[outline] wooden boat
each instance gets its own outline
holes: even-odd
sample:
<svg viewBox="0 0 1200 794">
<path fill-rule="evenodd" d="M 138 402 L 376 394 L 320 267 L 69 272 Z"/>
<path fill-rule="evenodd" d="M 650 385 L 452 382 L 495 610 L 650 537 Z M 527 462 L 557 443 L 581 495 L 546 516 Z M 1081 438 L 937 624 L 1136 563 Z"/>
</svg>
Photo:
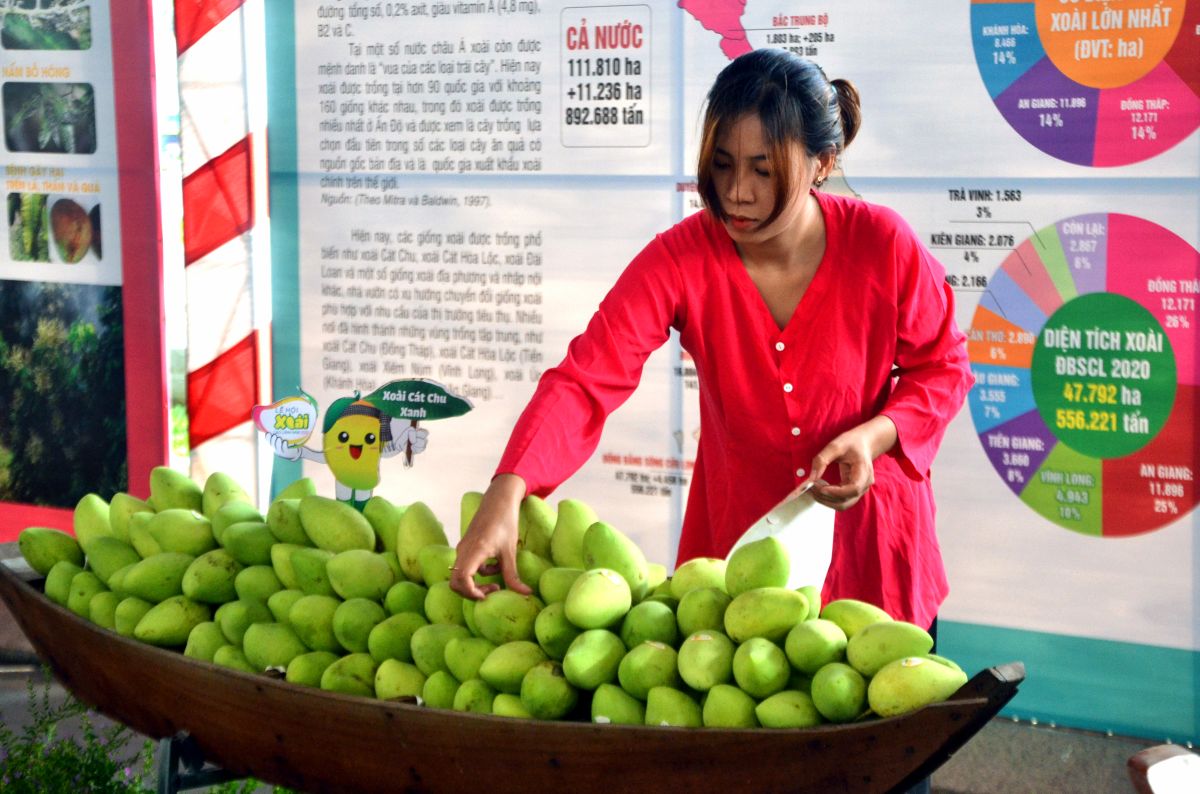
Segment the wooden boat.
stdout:
<svg viewBox="0 0 1200 794">
<path fill-rule="evenodd" d="M 37 586 L 0 563 L 0 594 L 39 654 L 73 695 L 101 712 L 153 738 L 189 735 L 206 759 L 232 772 L 307 791 L 383 792 L 591 792 L 680 790 L 690 792 L 899 792 L 931 773 L 977 732 L 1015 695 L 1025 671 L 1019 662 L 991 668 L 976 675 L 950 699 L 899 717 L 801 730 L 681 728 L 602 725 L 580 722 L 546 722 L 469 714 L 328 693 L 264 676 L 237 672 L 133 641 L 87 622 L 48 600 Z"/>
</svg>

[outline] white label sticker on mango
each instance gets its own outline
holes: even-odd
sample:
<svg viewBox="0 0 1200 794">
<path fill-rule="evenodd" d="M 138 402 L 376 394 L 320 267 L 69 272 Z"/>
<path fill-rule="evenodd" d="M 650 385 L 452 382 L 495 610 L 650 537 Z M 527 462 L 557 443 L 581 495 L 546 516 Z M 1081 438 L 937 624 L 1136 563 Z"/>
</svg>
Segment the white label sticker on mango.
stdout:
<svg viewBox="0 0 1200 794">
<path fill-rule="evenodd" d="M 919 657 L 905 657 L 900 663 L 901 666 L 906 667 L 914 667 L 923 664 L 926 660 Z"/>
<path fill-rule="evenodd" d="M 254 406 L 252 410 L 252 420 L 261 432 L 280 436 L 291 446 L 298 446 L 304 444 L 312 434 L 316 427 L 318 410 L 315 403 L 305 396 L 291 396 L 278 401 L 268 406 Z"/>
</svg>

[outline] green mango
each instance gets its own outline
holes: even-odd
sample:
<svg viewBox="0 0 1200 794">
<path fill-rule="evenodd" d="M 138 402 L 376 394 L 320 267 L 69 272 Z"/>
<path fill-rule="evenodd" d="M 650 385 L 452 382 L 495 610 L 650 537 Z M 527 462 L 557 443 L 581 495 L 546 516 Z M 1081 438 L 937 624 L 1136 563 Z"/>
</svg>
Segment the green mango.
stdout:
<svg viewBox="0 0 1200 794">
<path fill-rule="evenodd" d="M 321 690 L 344 694 L 375 697 L 374 684 L 377 665 L 368 653 L 352 653 L 337 660 L 327 667 L 321 676 L 320 685 Z"/>
<path fill-rule="evenodd" d="M 418 628 L 430 624 L 421 615 L 409 612 L 402 612 L 388 617 L 374 626 L 368 635 L 367 650 L 377 661 L 382 662 L 387 659 L 395 659 L 406 662 L 413 661 L 411 645 L 412 637 Z"/>
<path fill-rule="evenodd" d="M 647 640 L 654 640 L 674 647 L 678 642 L 680 633 L 675 612 L 660 601 L 646 600 L 633 606 L 626 615 L 620 625 L 619 635 L 626 648 L 632 648 Z"/>
<path fill-rule="evenodd" d="M 317 493 L 315 481 L 308 477 L 301 477 L 288 484 L 284 489 L 277 494 L 276 499 L 300 499 Z"/>
<path fill-rule="evenodd" d="M 196 558 L 186 554 L 174 552 L 163 552 L 145 558 L 135 564 L 126 572 L 121 584 L 122 590 L 127 594 L 156 604 L 174 596 L 182 595 L 182 581 L 187 570 Z"/>
<path fill-rule="evenodd" d="M 535 597 L 523 595 L 512 590 L 500 590 L 489 593 L 483 600 L 475 602 L 474 618 L 479 635 L 499 645 L 518 640 L 531 640 L 535 638 L 534 624 L 542 605 Z"/>
<path fill-rule="evenodd" d="M 239 599 L 220 606 L 214 615 L 214 619 L 220 626 L 227 640 L 233 645 L 242 646 L 244 635 L 249 627 L 257 623 L 268 623 L 273 621 L 273 616 L 265 603 L 260 601 Z"/>
<path fill-rule="evenodd" d="M 516 562 L 518 578 L 534 592 L 538 592 L 538 585 L 541 575 L 553 566 L 551 561 L 525 549 L 519 549 L 516 553 Z"/>
<path fill-rule="evenodd" d="M 451 709 L 460 683 L 447 670 L 437 670 L 431 674 L 427 674 L 427 678 L 421 694 L 422 699 L 428 707 L 434 708 Z"/>
<path fill-rule="evenodd" d="M 652 593 L 667 581 L 667 571 L 665 566 L 659 563 L 649 562 L 647 566 L 647 587 L 648 593 Z M 669 594 L 669 585 L 667 591 Z"/>
<path fill-rule="evenodd" d="M 584 568 L 552 567 L 545 570 L 539 577 L 537 589 L 538 594 L 545 604 L 551 604 L 565 601 L 567 594 L 577 578 L 583 574 Z"/>
<path fill-rule="evenodd" d="M 483 498 L 483 493 L 478 491 L 468 491 L 463 494 L 460 500 L 460 516 L 459 537 L 465 537 L 467 533 L 469 526 L 480 506 Z"/>
<path fill-rule="evenodd" d="M 561 719 L 568 715 L 578 702 L 578 692 L 565 677 L 562 664 L 552 660 L 545 660 L 531 667 L 520 683 L 520 696 L 522 705 L 535 719 L 550 720 Z"/>
<path fill-rule="evenodd" d="M 344 599 L 364 598 L 374 601 L 382 601 L 388 591 L 395 582 L 395 575 L 383 555 L 364 549 L 351 549 L 336 554 L 326 562 L 326 572 L 330 585 L 336 593 Z"/>
<path fill-rule="evenodd" d="M 239 522 L 226 528 L 222 536 L 223 546 L 236 560 L 244 565 L 271 565 L 271 549 L 276 541 L 266 524 L 261 522 Z"/>
<path fill-rule="evenodd" d="M 593 695 L 591 705 L 591 719 L 594 724 L 645 725 L 645 704 L 617 685 L 606 683 L 598 686 Z"/>
<path fill-rule="evenodd" d="M 659 642 L 647 641 L 628 651 L 618 667 L 618 678 L 621 688 L 637 699 L 644 702 L 652 688 L 658 686 L 666 686 L 677 687 L 680 682 L 677 665 L 677 652 L 669 646 Z"/>
<path fill-rule="evenodd" d="M 815 585 L 806 585 L 796 589 L 805 596 L 808 604 L 808 612 L 804 620 L 812 620 L 818 618 L 822 607 L 821 598 L 821 589 Z"/>
<path fill-rule="evenodd" d="M 909 622 L 890 620 L 864 626 L 849 639 L 845 650 L 846 662 L 868 678 L 874 676 L 882 667 L 894 660 L 910 656 L 921 656 L 931 651 L 934 643 L 932 637 L 923 629 Z"/>
<path fill-rule="evenodd" d="M 867 699 L 872 711 L 882 717 L 896 716 L 914 711 L 926 705 L 946 700 L 958 691 L 968 680 L 965 672 L 934 660 L 922 657 L 906 657 L 889 662 L 871 678 L 867 691 Z M 814 677 L 814 691 L 818 681 Z"/>
<path fill-rule="evenodd" d="M 717 685 L 729 682 L 733 675 L 733 660 L 736 648 L 730 639 L 719 631 L 705 630 L 690 635 L 679 647 L 677 663 L 680 676 L 689 687 L 700 692 L 707 692 Z"/>
<path fill-rule="evenodd" d="M 827 721 L 838 723 L 843 723 L 855 720 L 864 712 L 867 706 L 867 684 L 865 678 L 854 668 L 842 662 L 832 662 L 823 666 L 814 674 L 811 684 L 811 696 L 816 708 Z"/>
<path fill-rule="evenodd" d="M 66 607 L 70 596 L 71 582 L 75 576 L 83 571 L 82 567 L 69 560 L 60 560 L 51 567 L 47 574 L 43 592 L 49 600 L 61 606 Z"/>
<path fill-rule="evenodd" d="M 311 651 L 293 658 L 289 664 L 284 679 L 291 683 L 316 688 L 320 686 L 321 678 L 325 670 L 340 657 L 330 651 Z"/>
<path fill-rule="evenodd" d="M 448 671 L 444 655 L 445 647 L 453 638 L 470 636 L 469 631 L 463 626 L 452 624 L 434 624 L 419 627 L 412 633 L 410 646 L 414 664 L 427 676 L 431 677 L 438 671 Z"/>
<path fill-rule="evenodd" d="M 115 610 L 121 599 L 120 595 L 108 590 L 97 593 L 92 597 L 88 605 L 88 619 L 93 623 L 110 630 L 115 630 Z"/>
<path fill-rule="evenodd" d="M 223 505 L 232 502 L 240 502 L 249 504 L 253 501 L 249 495 L 230 475 L 220 472 L 214 472 L 208 476 L 202 489 L 201 504 L 201 512 L 210 520 Z"/>
<path fill-rule="evenodd" d="M 353 507 L 337 500 L 317 495 L 302 497 L 299 506 L 300 521 L 305 533 L 316 547 L 335 553 L 355 549 L 375 550 L 375 531 L 366 518 Z"/>
<path fill-rule="evenodd" d="M 248 627 L 243 637 L 242 647 L 247 659 L 254 668 L 261 671 L 271 668 L 286 668 L 295 657 L 309 651 L 291 627 L 283 624 L 263 622 L 254 624 Z"/>
<path fill-rule="evenodd" d="M 753 589 L 768 587 L 787 587 L 790 571 L 790 559 L 787 549 L 776 536 L 768 536 L 759 540 L 748 543 L 735 549 L 727 558 L 725 576 L 725 591 L 732 597 Z"/>
<path fill-rule="evenodd" d="M 832 601 L 822 607 L 820 617 L 838 624 L 848 638 L 852 638 L 858 631 L 874 623 L 890 621 L 892 617 L 879 607 L 861 600 L 845 598 Z"/>
<path fill-rule="evenodd" d="M 762 637 L 751 637 L 739 645 L 733 657 L 732 670 L 734 679 L 738 686 L 754 698 L 761 700 L 785 688 L 789 682 L 791 672 L 786 655 L 776 644 Z"/>
<path fill-rule="evenodd" d="M 381 548 L 385 551 L 394 553 L 396 549 L 396 541 L 400 520 L 406 508 L 402 506 L 398 506 L 381 496 L 377 495 L 371 497 L 364 506 L 362 513 L 371 525 L 377 538 L 376 549 Z"/>
<path fill-rule="evenodd" d="M 631 608 L 632 596 L 628 582 L 619 572 L 606 568 L 596 568 L 585 571 L 571 586 L 564 603 L 566 618 L 582 629 L 606 628 L 618 623 Z"/>
<path fill-rule="evenodd" d="M 217 650 L 228 643 L 218 624 L 213 621 L 206 621 L 196 625 L 189 634 L 184 651 L 184 655 L 193 658 L 211 663 Z"/>
<path fill-rule="evenodd" d="M 126 542 L 130 542 L 129 531 L 130 518 L 134 513 L 143 512 L 154 513 L 153 507 L 147 502 L 124 492 L 118 492 L 113 495 L 109 504 L 109 521 L 113 536 Z"/>
<path fill-rule="evenodd" d="M 128 597 L 129 594 L 124 590 L 123 585 L 124 579 L 127 573 L 133 568 L 136 563 L 131 563 L 113 572 L 109 577 L 108 584 L 110 590 L 117 593 L 123 598 Z"/>
<path fill-rule="evenodd" d="M 424 605 L 424 612 L 429 621 L 433 623 L 448 623 L 466 625 L 466 621 L 463 610 L 464 598 L 451 589 L 449 582 L 441 581 L 429 586 Z"/>
<path fill-rule="evenodd" d="M 203 508 L 203 489 L 185 474 L 166 466 L 157 466 L 152 469 L 149 477 L 150 495 L 149 502 L 158 512 L 177 508 L 201 512 Z"/>
<path fill-rule="evenodd" d="M 289 617 L 291 609 L 300 598 L 304 597 L 303 591 L 296 589 L 284 589 L 273 593 L 267 598 L 267 605 L 277 623 L 289 625 Z"/>
<path fill-rule="evenodd" d="M 306 546 L 290 543 L 278 542 L 270 547 L 271 565 L 275 574 L 285 589 L 299 589 L 299 580 L 295 573 L 291 557 L 293 552 Z"/>
<path fill-rule="evenodd" d="M 626 647 L 617 635 L 606 629 L 592 629 L 583 632 L 572 642 L 562 660 L 562 672 L 572 686 L 585 690 L 595 690 L 601 683 L 610 683 L 616 680 L 619 665 L 626 652 Z"/>
<path fill-rule="evenodd" d="M 725 586 L 726 561 L 718 558 L 698 557 L 687 561 L 677 568 L 668 582 L 670 595 L 677 600 L 682 600 L 685 594 L 691 590 L 703 587 L 716 587 L 724 592 Z"/>
<path fill-rule="evenodd" d="M 73 515 L 73 528 L 76 539 L 85 553 L 89 552 L 91 542 L 98 537 L 113 536 L 109 518 L 110 508 L 108 503 L 96 493 L 85 494 L 77 503 Z"/>
<path fill-rule="evenodd" d="M 741 643 L 753 637 L 763 637 L 777 643 L 783 643 L 789 631 L 798 623 L 802 622 L 807 613 L 807 604 L 803 595 L 797 591 L 778 587 L 765 587 L 747 591 L 733 598 L 724 614 L 725 633 L 736 643 Z"/>
<path fill-rule="evenodd" d="M 539 645 L 551 659 L 561 661 L 574 640 L 583 631 L 566 619 L 564 603 L 562 601 L 546 605 L 537 615 L 534 624 L 535 637 Z"/>
<path fill-rule="evenodd" d="M 194 556 L 198 556 L 217 547 L 210 520 L 200 513 L 190 510 L 174 508 L 160 511 L 149 520 L 148 527 L 149 534 L 164 552 L 177 552 Z"/>
<path fill-rule="evenodd" d="M 428 589 L 423 585 L 405 580 L 407 581 L 397 581 L 388 591 L 384 599 L 384 607 L 391 616 L 405 612 L 415 613 L 424 617 L 424 604 Z"/>
<path fill-rule="evenodd" d="M 231 644 L 222 646 L 215 651 L 213 657 L 213 663 L 222 667 L 250 674 L 258 673 L 246 658 L 242 649 Z"/>
<path fill-rule="evenodd" d="M 479 668 L 486 658 L 497 646 L 484 638 L 478 637 L 457 637 L 450 640 L 444 648 L 444 661 L 448 670 L 457 680 L 465 682 L 472 679 L 479 678 Z"/>
<path fill-rule="evenodd" d="M 418 567 L 421 573 L 421 579 L 427 587 L 441 582 L 448 582 L 451 576 L 450 569 L 454 565 L 456 557 L 456 550 L 448 545 L 440 544 L 429 544 L 420 549 L 417 554 Z"/>
<path fill-rule="evenodd" d="M 756 714 L 756 701 L 737 686 L 730 684 L 717 684 L 707 692 L 702 707 L 702 722 L 705 727 L 724 728 L 749 728 L 760 727 Z"/>
<path fill-rule="evenodd" d="M 273 536 L 278 542 L 301 546 L 313 546 L 312 542 L 302 526 L 299 508 L 301 499 L 276 499 L 269 507 L 265 520 L 269 530 Z"/>
<path fill-rule="evenodd" d="M 78 616 L 88 619 L 90 615 L 90 602 L 95 595 L 107 590 L 102 580 L 92 572 L 86 570 L 76 574 L 72 579 L 66 607 Z"/>
<path fill-rule="evenodd" d="M 341 601 L 333 596 L 313 594 L 304 596 L 296 600 L 289 611 L 287 623 L 296 631 L 297 635 L 310 650 L 340 653 L 342 648 L 333 630 L 333 619 Z"/>
<path fill-rule="evenodd" d="M 480 678 L 463 681 L 456 691 L 452 705 L 452 709 L 456 711 L 483 714 L 491 714 L 496 691 Z"/>
<path fill-rule="evenodd" d="M 139 598 L 130 596 L 122 599 L 118 604 L 114 613 L 115 629 L 119 635 L 126 637 L 133 637 L 136 627 L 142 618 L 154 605 L 147 601 Z"/>
<path fill-rule="evenodd" d="M 293 551 L 290 558 L 294 575 L 299 589 L 307 594 L 335 596 L 336 592 L 329 581 L 327 570 L 327 562 L 334 557 L 335 553 L 317 548 L 301 547 Z"/>
<path fill-rule="evenodd" d="M 642 551 L 632 540 L 608 523 L 599 520 L 588 527 L 583 536 L 584 567 L 588 569 L 613 569 L 625 579 L 630 589 L 633 603 L 639 603 L 649 592 L 649 577 L 648 564 Z"/>
<path fill-rule="evenodd" d="M 514 695 L 506 693 L 497 693 L 492 703 L 492 715 L 497 716 L 524 719 L 533 719 L 531 715 L 521 702 L 519 695 Z"/>
<path fill-rule="evenodd" d="M 245 568 L 236 574 L 234 585 L 238 598 L 245 599 L 252 599 L 267 602 L 271 595 L 285 589 L 271 566 L 267 565 L 252 565 Z"/>
<path fill-rule="evenodd" d="M 194 600 L 211 604 L 221 604 L 235 600 L 238 596 L 235 585 L 236 577 L 243 568 L 225 549 L 214 549 L 195 558 L 185 571 L 181 582 L 182 594 Z"/>
<path fill-rule="evenodd" d="M 113 573 L 122 568 L 140 561 L 141 557 L 131 545 L 112 536 L 102 536 L 93 540 L 87 558 L 88 567 L 107 585 Z"/>
<path fill-rule="evenodd" d="M 583 538 L 588 528 L 598 520 L 598 516 L 592 508 L 582 501 L 575 499 L 563 499 L 558 503 L 555 527 L 550 537 L 550 546 L 551 558 L 557 567 L 586 568 L 583 545 Z"/>
<path fill-rule="evenodd" d="M 761 701 L 755 709 L 755 716 L 763 728 L 804 729 L 816 727 L 824 721 L 810 695 L 796 690 L 785 689 Z"/>
<path fill-rule="evenodd" d="M 136 513 L 130 516 L 128 524 L 129 536 L 129 542 L 143 559 L 164 552 L 162 548 L 149 532 L 149 524 L 156 513 L 145 511 Z"/>
<path fill-rule="evenodd" d="M 375 677 L 374 685 L 375 697 L 382 700 L 420 697 L 427 678 L 413 664 L 395 659 L 387 659 L 379 663 Z"/>
<path fill-rule="evenodd" d="M 262 523 L 264 519 L 263 515 L 250 503 L 238 501 L 232 501 L 222 505 L 210 518 L 213 535 L 219 545 L 224 545 L 224 533 L 227 528 L 235 524 L 245 522 Z M 305 537 L 302 545 L 310 545 Z"/>
<path fill-rule="evenodd" d="M 685 637 L 698 631 L 713 630 L 724 632 L 724 620 L 726 611 L 732 599 L 723 589 L 716 587 L 699 587 L 687 591 L 679 601 L 676 611 L 680 634 Z"/>
<path fill-rule="evenodd" d="M 212 616 L 208 607 L 183 596 L 173 596 L 150 608 L 133 629 L 136 640 L 163 647 L 184 646 L 192 630 L 199 624 L 210 620 Z"/>
<path fill-rule="evenodd" d="M 398 525 L 395 552 L 404 575 L 408 580 L 424 583 L 418 557 L 420 550 L 430 544 L 449 546 L 442 524 L 424 502 L 417 501 L 409 505 L 401 516 Z"/>
<path fill-rule="evenodd" d="M 547 560 L 552 560 L 551 540 L 557 521 L 557 511 L 543 499 L 532 493 L 523 498 L 519 508 L 518 533 L 518 549 L 527 551 Z"/>
<path fill-rule="evenodd" d="M 650 689 L 647 696 L 645 720 L 646 725 L 694 728 L 703 727 L 701 706 L 690 695 L 678 689 L 667 686 L 657 686 Z"/>
<path fill-rule="evenodd" d="M 332 626 L 334 634 L 342 648 L 351 653 L 368 653 L 368 637 L 372 630 L 388 616 L 380 604 L 372 600 L 356 597 L 345 601 L 338 606 L 334 614 Z"/>
<path fill-rule="evenodd" d="M 30 527 L 21 531 L 18 536 L 18 548 L 27 563 L 41 576 L 46 576 L 56 562 L 66 560 L 80 568 L 84 562 L 84 553 L 77 540 L 69 534 L 57 529 L 45 527 Z"/>
<path fill-rule="evenodd" d="M 785 640 L 784 648 L 790 662 L 794 669 L 809 675 L 815 674 L 825 664 L 844 661 L 847 644 L 846 635 L 836 623 L 820 618 L 799 622 L 789 632 Z"/>
</svg>

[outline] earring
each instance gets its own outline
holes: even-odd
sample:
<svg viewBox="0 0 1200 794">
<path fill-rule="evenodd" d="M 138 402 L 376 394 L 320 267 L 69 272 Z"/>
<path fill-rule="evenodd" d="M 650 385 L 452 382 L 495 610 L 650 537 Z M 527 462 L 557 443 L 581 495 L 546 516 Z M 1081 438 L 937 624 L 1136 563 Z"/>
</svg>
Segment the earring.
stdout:
<svg viewBox="0 0 1200 794">
<path fill-rule="evenodd" d="M 814 183 L 815 187 L 820 188 L 826 182 L 826 177 L 823 176 L 816 179 Z"/>
</svg>

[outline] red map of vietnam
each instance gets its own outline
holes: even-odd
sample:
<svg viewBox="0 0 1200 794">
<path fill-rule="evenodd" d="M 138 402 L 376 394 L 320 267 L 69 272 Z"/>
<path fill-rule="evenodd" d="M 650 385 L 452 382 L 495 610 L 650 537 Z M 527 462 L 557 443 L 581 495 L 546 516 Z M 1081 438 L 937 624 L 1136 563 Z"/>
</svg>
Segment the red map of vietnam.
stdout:
<svg viewBox="0 0 1200 794">
<path fill-rule="evenodd" d="M 699 21 L 704 28 L 721 36 L 720 47 L 727 58 L 732 59 L 753 49 L 749 43 L 747 35 L 741 21 L 745 8 L 746 0 L 679 0 L 678 6 Z"/>
</svg>

